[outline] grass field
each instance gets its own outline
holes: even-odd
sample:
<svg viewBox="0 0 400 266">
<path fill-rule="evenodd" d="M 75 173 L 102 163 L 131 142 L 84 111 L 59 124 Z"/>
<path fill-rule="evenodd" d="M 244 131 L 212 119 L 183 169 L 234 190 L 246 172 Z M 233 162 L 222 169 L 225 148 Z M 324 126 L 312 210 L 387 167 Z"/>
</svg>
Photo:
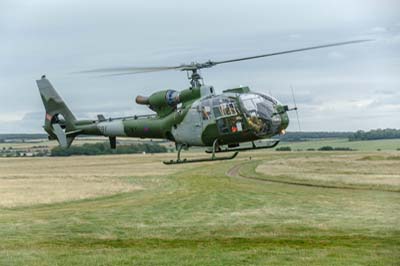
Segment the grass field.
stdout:
<svg viewBox="0 0 400 266">
<path fill-rule="evenodd" d="M 347 147 L 359 151 L 376 151 L 380 150 L 383 151 L 387 151 L 400 150 L 400 139 L 373 140 L 365 141 L 348 141 L 348 139 L 322 139 L 318 140 L 295 142 L 282 142 L 279 146 L 288 146 L 292 148 L 292 150 L 296 150 L 301 149 L 301 150 L 314 149 L 318 149 L 324 146 L 341 147 Z"/>
<path fill-rule="evenodd" d="M 0 265 L 400 265 L 400 204 L 399 181 L 400 152 L 381 152 L 271 152 L 243 153 L 234 161 L 171 166 L 162 165 L 161 160 L 172 158 L 173 154 L 108 156 L 57 158 L 0 158 Z"/>
</svg>

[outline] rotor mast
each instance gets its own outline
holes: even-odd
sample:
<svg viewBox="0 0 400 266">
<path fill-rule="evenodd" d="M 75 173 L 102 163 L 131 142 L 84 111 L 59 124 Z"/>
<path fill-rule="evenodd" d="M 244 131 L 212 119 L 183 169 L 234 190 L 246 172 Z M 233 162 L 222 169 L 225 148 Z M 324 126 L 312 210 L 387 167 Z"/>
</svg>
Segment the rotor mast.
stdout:
<svg viewBox="0 0 400 266">
<path fill-rule="evenodd" d="M 205 84 L 204 83 L 203 77 L 201 76 L 198 70 L 199 69 L 194 69 L 190 70 L 187 70 L 187 76 L 190 81 L 191 87 L 193 88 L 200 87 Z"/>
</svg>

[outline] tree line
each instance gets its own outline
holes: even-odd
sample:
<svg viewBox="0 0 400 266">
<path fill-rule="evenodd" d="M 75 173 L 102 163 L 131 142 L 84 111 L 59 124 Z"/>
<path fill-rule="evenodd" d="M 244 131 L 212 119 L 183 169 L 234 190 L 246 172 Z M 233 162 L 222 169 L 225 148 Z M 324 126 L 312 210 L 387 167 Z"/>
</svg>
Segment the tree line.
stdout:
<svg viewBox="0 0 400 266">
<path fill-rule="evenodd" d="M 282 141 L 288 142 L 295 141 L 302 141 L 319 139 L 336 138 L 349 138 L 355 132 L 288 132 L 284 135 L 279 136 L 275 137 L 279 139 Z"/>
<path fill-rule="evenodd" d="M 43 139 L 47 139 L 47 134 L 37 133 L 39 134 L 26 134 L 23 133 L 19 134 L 0 134 L 0 142 L 5 142 L 5 140 L 12 140 L 16 139 L 21 140 L 25 139 L 30 140 Z"/>
<path fill-rule="evenodd" d="M 136 144 L 124 145 L 120 145 L 115 149 L 111 149 L 109 144 L 106 142 L 102 143 L 97 143 L 91 144 L 87 143 L 80 146 L 72 146 L 69 148 L 54 147 L 50 152 L 51 156 L 60 156 L 83 155 L 96 155 L 117 154 L 121 154 L 146 153 L 159 153 L 168 152 L 168 149 L 164 146 L 160 145 L 156 143 L 140 143 Z"/>
<path fill-rule="evenodd" d="M 357 141 L 368 140 L 389 139 L 395 139 L 400 138 L 400 130 L 398 129 L 374 129 L 376 130 L 364 131 L 360 130 L 356 132 L 348 137 L 349 141 Z"/>
</svg>

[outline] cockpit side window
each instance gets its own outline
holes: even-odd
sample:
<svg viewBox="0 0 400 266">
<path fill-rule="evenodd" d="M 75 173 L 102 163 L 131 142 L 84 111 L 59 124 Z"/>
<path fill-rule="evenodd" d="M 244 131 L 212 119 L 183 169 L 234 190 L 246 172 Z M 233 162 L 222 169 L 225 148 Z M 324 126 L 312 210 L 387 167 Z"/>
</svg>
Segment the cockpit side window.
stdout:
<svg viewBox="0 0 400 266">
<path fill-rule="evenodd" d="M 219 106 L 219 112 L 220 112 L 222 116 L 226 116 L 237 115 L 237 110 L 235 104 L 233 102 L 229 102 L 227 103 L 221 103 Z"/>
<path fill-rule="evenodd" d="M 209 99 L 203 99 L 200 106 L 200 110 L 202 117 L 203 120 L 210 120 L 212 115 L 211 112 L 212 108 L 211 107 L 211 100 Z"/>
<path fill-rule="evenodd" d="M 216 118 L 217 119 L 221 117 L 234 116 L 238 115 L 240 113 L 236 103 L 235 100 L 229 98 L 225 98 L 219 97 L 220 98 L 213 99 L 213 108 L 214 114 Z"/>
<path fill-rule="evenodd" d="M 278 105 L 278 101 L 272 97 L 267 95 L 262 94 L 258 94 L 259 96 L 271 102 L 276 105 L 277 103 Z"/>
<path fill-rule="evenodd" d="M 242 131 L 243 129 L 241 112 L 238 106 L 237 102 L 235 98 L 225 97 L 215 97 L 212 101 L 212 109 L 215 117 L 218 130 L 222 134 L 230 134 Z"/>
<path fill-rule="evenodd" d="M 242 94 L 239 96 L 241 106 L 244 113 L 245 118 L 249 127 L 253 129 L 256 133 L 261 135 L 266 133 L 270 130 L 272 123 L 272 118 L 276 112 L 275 107 L 277 101 L 270 97 L 261 94 L 251 93 L 246 94 Z"/>
<path fill-rule="evenodd" d="M 242 102 L 244 106 L 247 109 L 245 110 L 252 111 L 256 111 L 257 107 L 256 109 L 256 106 L 251 99 L 245 99 L 247 100 L 243 100 Z"/>
<path fill-rule="evenodd" d="M 240 99 L 243 106 L 247 114 L 248 115 L 249 115 L 262 112 L 263 113 L 272 113 L 274 108 L 273 105 L 274 101 L 268 97 L 264 97 L 260 95 L 254 94 L 245 94 L 240 96 Z"/>
</svg>

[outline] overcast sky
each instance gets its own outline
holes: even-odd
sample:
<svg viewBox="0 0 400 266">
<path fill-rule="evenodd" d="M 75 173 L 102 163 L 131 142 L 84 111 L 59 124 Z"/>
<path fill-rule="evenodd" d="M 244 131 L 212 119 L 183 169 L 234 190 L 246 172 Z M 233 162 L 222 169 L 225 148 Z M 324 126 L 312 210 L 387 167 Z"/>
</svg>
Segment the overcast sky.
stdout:
<svg viewBox="0 0 400 266">
<path fill-rule="evenodd" d="M 374 38 L 373 42 L 344 46 L 217 66 L 202 71 L 206 83 L 212 85 L 219 91 L 241 85 L 248 85 L 255 91 L 270 93 L 283 103 L 292 105 L 290 86 L 295 89 L 302 130 L 311 131 L 341 131 L 380 128 L 400 128 L 400 0 L 337 0 L 271 1 L 263 0 L 224 1 L 209 0 L 195 1 L 161 0 L 131 1 L 32 0 L 0 0 L 0 133 L 42 132 L 44 111 L 35 81 L 45 73 L 78 118 L 92 118 L 101 113 L 108 117 L 148 113 L 147 107 L 135 105 L 134 99 L 137 94 L 148 95 L 155 91 L 168 88 L 179 90 L 189 87 L 185 74 L 178 71 L 103 78 L 91 75 L 78 75 L 71 72 L 95 68 L 126 66 L 177 65 L 194 61 L 221 60 L 335 42 L 364 38 Z M 298 130 L 294 114 L 290 114 L 292 120 L 289 130 Z"/>
</svg>

